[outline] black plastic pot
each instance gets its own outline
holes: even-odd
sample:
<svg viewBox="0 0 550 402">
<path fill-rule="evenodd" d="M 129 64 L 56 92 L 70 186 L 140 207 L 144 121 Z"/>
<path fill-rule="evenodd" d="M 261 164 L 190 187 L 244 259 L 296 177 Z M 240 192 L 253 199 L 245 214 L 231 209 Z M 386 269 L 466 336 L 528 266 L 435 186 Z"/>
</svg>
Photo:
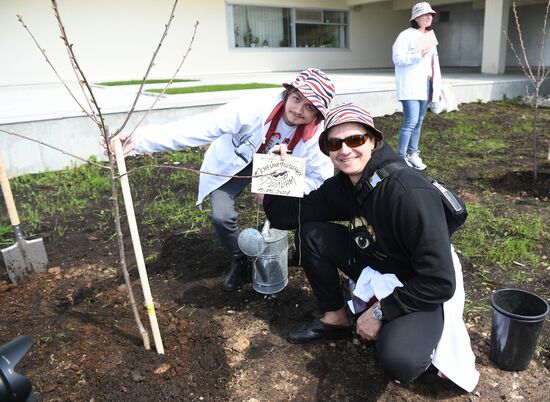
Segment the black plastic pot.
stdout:
<svg viewBox="0 0 550 402">
<path fill-rule="evenodd" d="M 502 289 L 494 292 L 491 297 L 491 304 L 493 308 L 490 356 L 491 360 L 501 369 L 511 371 L 525 370 L 528 366 L 536 346 L 537 340 L 549 310 L 549 305 L 544 299 L 532 293 L 518 289 Z"/>
</svg>

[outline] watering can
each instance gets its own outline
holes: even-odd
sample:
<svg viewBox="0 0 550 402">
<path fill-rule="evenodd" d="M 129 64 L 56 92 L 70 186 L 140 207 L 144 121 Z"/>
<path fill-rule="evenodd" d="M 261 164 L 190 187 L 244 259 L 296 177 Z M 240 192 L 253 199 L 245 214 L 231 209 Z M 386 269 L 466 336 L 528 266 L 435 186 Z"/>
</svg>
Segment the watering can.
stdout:
<svg viewBox="0 0 550 402">
<path fill-rule="evenodd" d="M 288 284 L 288 235 L 286 231 L 270 228 L 270 223 L 266 220 L 261 231 L 254 228 L 247 228 L 240 233 L 238 239 L 238 244 L 243 253 L 254 258 L 252 287 L 256 291 L 263 294 L 272 294 L 281 291 Z"/>
</svg>

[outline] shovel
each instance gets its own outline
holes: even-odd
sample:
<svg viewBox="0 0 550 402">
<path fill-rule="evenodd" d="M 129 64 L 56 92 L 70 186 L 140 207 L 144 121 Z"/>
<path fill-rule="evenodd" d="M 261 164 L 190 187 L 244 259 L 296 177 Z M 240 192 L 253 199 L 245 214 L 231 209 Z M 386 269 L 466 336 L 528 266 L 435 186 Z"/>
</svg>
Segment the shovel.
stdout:
<svg viewBox="0 0 550 402">
<path fill-rule="evenodd" d="M 0 250 L 3 257 L 7 272 L 10 280 L 14 283 L 19 283 L 28 281 L 34 272 L 45 272 L 48 265 L 48 260 L 42 238 L 26 241 L 22 230 L 3 161 L 0 155 L 0 182 L 4 198 L 12 226 L 14 231 L 16 243 L 9 247 Z"/>
</svg>

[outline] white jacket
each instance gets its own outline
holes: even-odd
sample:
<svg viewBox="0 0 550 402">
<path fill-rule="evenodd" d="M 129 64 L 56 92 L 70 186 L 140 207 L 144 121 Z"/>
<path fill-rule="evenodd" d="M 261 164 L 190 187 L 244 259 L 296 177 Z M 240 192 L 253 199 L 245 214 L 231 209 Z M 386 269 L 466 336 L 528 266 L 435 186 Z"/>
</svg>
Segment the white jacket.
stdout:
<svg viewBox="0 0 550 402">
<path fill-rule="evenodd" d="M 395 68 L 397 100 L 427 100 L 427 92 L 426 88 L 427 76 L 433 60 L 432 91 L 433 97 L 429 100 L 439 102 L 441 87 L 441 75 L 438 55 L 436 46 L 422 58 L 420 51 L 416 46 L 416 38 L 423 34 L 417 29 L 410 27 L 399 34 L 392 48 L 392 57 Z"/>
<path fill-rule="evenodd" d="M 282 99 L 282 93 L 282 92 L 263 91 L 239 98 L 224 105 L 212 112 L 199 114 L 185 119 L 163 124 L 153 124 L 140 127 L 134 132 L 135 150 L 140 153 L 170 151 L 211 144 L 205 154 L 201 169 L 204 172 L 227 175 L 235 175 L 251 162 L 253 155 L 264 141 L 269 127 L 265 122 L 274 108 Z M 293 156 L 306 158 L 306 167 L 305 188 L 306 194 L 319 187 L 325 180 L 333 175 L 334 169 L 330 159 L 320 151 L 318 140 L 322 126 L 307 142 L 299 141 L 293 151 Z M 201 204 L 205 197 L 228 181 L 230 177 L 215 176 L 201 173 L 200 178 L 197 205 Z"/>
</svg>

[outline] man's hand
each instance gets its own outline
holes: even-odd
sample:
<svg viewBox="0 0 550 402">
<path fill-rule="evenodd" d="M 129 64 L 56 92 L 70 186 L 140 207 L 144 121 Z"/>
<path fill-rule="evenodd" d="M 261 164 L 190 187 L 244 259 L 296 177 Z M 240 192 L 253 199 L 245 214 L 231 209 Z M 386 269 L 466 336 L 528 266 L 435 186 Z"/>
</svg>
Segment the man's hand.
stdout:
<svg viewBox="0 0 550 402">
<path fill-rule="evenodd" d="M 379 332 L 382 326 L 382 321 L 377 320 L 373 317 L 373 313 L 374 305 L 366 311 L 361 315 L 357 321 L 356 327 L 356 331 L 360 338 L 370 341 L 376 340 Z"/>
</svg>

